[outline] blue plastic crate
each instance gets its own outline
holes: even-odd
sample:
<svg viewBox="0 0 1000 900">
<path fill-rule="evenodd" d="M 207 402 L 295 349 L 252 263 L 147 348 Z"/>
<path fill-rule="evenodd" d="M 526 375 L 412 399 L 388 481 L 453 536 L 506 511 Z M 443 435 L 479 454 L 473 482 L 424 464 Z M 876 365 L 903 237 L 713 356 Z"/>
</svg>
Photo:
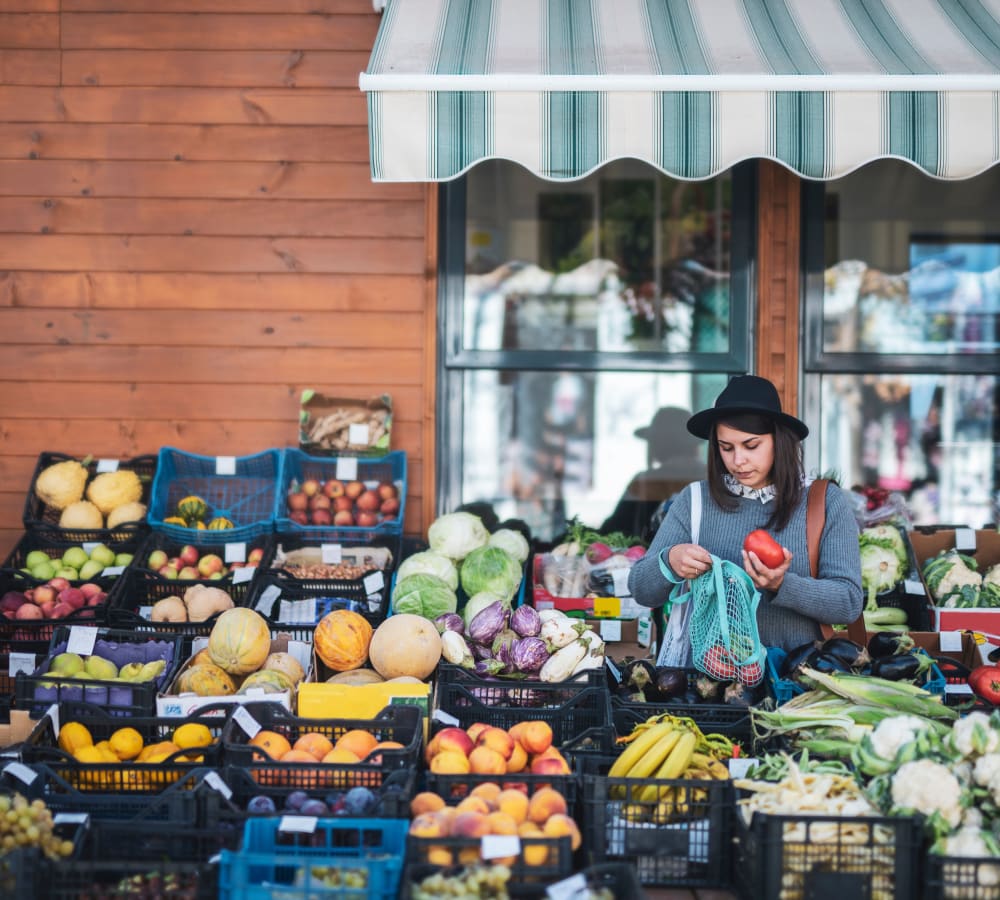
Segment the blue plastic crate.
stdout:
<svg viewBox="0 0 1000 900">
<path fill-rule="evenodd" d="M 219 879 L 219 900 L 260 900 L 327 897 L 373 898 L 377 900 L 395 900 L 402 872 L 409 823 L 404 819 L 318 819 L 313 833 L 280 832 L 281 818 L 259 818 L 246 821 L 242 850 L 222 852 Z M 329 886 L 315 873 L 325 867 L 364 873 L 365 886 Z"/>
<path fill-rule="evenodd" d="M 227 543 L 245 541 L 271 533 L 280 466 L 280 451 L 272 449 L 253 455 L 235 458 L 234 474 L 219 474 L 220 460 L 230 458 L 195 455 L 169 446 L 160 449 L 147 520 L 151 526 L 181 544 Z M 231 520 L 236 527 L 220 531 L 210 531 L 183 527 L 163 521 L 174 516 L 177 503 L 189 494 L 201 497 L 209 507 L 209 518 L 224 517 Z"/>
<path fill-rule="evenodd" d="M 805 688 L 797 683 L 789 680 L 780 678 L 778 674 L 787 655 L 783 649 L 773 648 L 767 648 L 767 656 L 765 664 L 765 678 L 768 689 L 779 705 L 789 701 L 795 696 L 804 692 Z M 946 679 L 939 668 L 935 663 L 927 673 L 925 682 L 921 686 L 930 693 L 943 696 L 945 692 Z"/>
<path fill-rule="evenodd" d="M 325 541 L 370 541 L 381 537 L 401 535 L 404 521 L 406 489 L 406 452 L 394 451 L 381 457 L 357 458 L 357 480 L 371 487 L 380 482 L 390 482 L 397 487 L 399 510 L 392 518 L 380 518 L 376 525 L 363 526 L 304 525 L 289 518 L 287 495 L 292 485 L 312 479 L 322 482 L 337 478 L 338 458 L 313 457 L 291 447 L 282 450 L 278 490 L 274 502 L 273 517 L 276 531 L 297 534 Z"/>
</svg>

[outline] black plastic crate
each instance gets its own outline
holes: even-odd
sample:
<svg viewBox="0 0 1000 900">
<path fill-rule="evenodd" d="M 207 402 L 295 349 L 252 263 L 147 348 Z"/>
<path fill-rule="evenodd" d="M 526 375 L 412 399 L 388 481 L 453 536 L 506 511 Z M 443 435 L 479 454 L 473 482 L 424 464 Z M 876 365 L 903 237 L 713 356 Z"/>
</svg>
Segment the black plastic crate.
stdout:
<svg viewBox="0 0 1000 900">
<path fill-rule="evenodd" d="M 199 556 L 214 555 L 223 561 L 226 571 L 224 577 L 170 578 L 160 574 L 148 565 L 150 554 L 161 550 L 168 559 L 177 558 L 185 544 L 160 531 L 151 531 L 145 538 L 137 551 L 133 571 L 138 575 L 151 582 L 172 585 L 181 592 L 194 584 L 221 587 L 231 594 L 237 605 L 244 605 L 241 601 L 249 592 L 252 581 L 260 571 L 259 566 L 248 564 L 248 560 L 256 559 L 262 561 L 270 552 L 271 535 L 264 535 L 246 540 L 228 541 L 223 538 L 227 531 L 212 531 L 213 539 L 196 545 Z M 249 570 L 253 578 L 249 578 L 245 570 Z"/>
<path fill-rule="evenodd" d="M 566 775 L 550 775 L 532 774 L 528 772 L 509 773 L 504 775 L 469 774 L 439 774 L 428 770 L 424 775 L 425 790 L 438 794 L 451 806 L 467 796 L 479 785 L 490 783 L 498 784 L 502 789 L 515 788 L 523 790 L 529 797 L 542 787 L 551 787 L 560 793 L 566 801 L 568 814 L 572 817 L 576 816 L 580 792 L 580 780 L 577 772 Z"/>
<path fill-rule="evenodd" d="M 86 550 L 85 542 L 59 539 L 31 531 L 26 531 L 19 540 L 0 566 L 0 572 L 11 577 L 26 587 L 33 587 L 47 583 L 50 579 L 33 577 L 29 572 L 23 570 L 29 554 L 35 551 L 43 552 L 55 561 L 61 559 L 66 550 L 75 547 L 82 547 Z M 110 566 L 114 574 L 108 575 L 101 573 L 86 579 L 66 579 L 70 585 L 77 586 L 90 582 L 100 586 L 109 593 L 128 567 Z M 114 542 L 92 542 L 96 544 L 102 543 L 116 554 L 129 554 L 134 558 L 142 539 L 136 535 L 127 540 Z"/>
<path fill-rule="evenodd" d="M 612 777 L 607 774 L 616 757 L 587 761 L 581 776 L 583 791 L 582 827 L 586 853 L 593 862 L 624 862 L 634 867 L 639 881 L 644 885 L 701 888 L 729 887 L 731 883 L 731 857 L 734 811 L 733 789 L 730 780 L 671 779 Z M 643 790 L 657 787 L 658 799 L 652 803 L 643 802 Z"/>
<path fill-rule="evenodd" d="M 388 586 L 369 595 L 362 581 L 328 582 L 324 585 L 271 575 L 262 575 L 255 583 L 246 604 L 279 625 L 314 626 L 325 614 L 338 609 L 346 609 L 359 613 L 375 628 L 386 618 L 388 602 Z"/>
<path fill-rule="evenodd" d="M 166 663 L 163 672 L 153 680 L 141 683 L 45 677 L 55 656 L 65 651 L 72 633 L 71 626 L 61 625 L 55 629 L 45 659 L 33 674 L 18 673 L 15 684 L 15 704 L 20 709 L 27 709 L 40 717 L 53 703 L 74 702 L 93 703 L 120 716 L 154 715 L 157 693 L 170 684 L 182 660 L 182 636 L 178 634 L 154 634 L 98 627 L 93 653 L 102 656 L 113 656 L 118 667 L 130 662 L 152 662 L 162 658 Z"/>
<path fill-rule="evenodd" d="M 860 817 L 769 815 L 755 813 L 750 825 L 739 812 L 735 817 L 736 852 L 733 867 L 734 883 L 741 897 L 756 900 L 784 900 L 797 897 L 883 897 L 904 900 L 919 896 L 921 879 L 918 873 L 923 852 L 923 838 L 920 820 L 913 817 Z"/>
<path fill-rule="evenodd" d="M 1000 861 L 994 858 L 948 857 L 928 852 L 926 861 L 923 900 L 990 900 L 1000 900 Z"/>
<path fill-rule="evenodd" d="M 198 714 L 184 718 L 145 716 L 131 716 L 126 722 L 98 707 L 85 703 L 62 703 L 59 709 L 60 727 L 75 722 L 87 727 L 95 744 L 109 739 L 116 730 L 126 726 L 135 729 L 142 737 L 144 747 L 169 740 L 176 729 L 186 724 L 204 725 L 212 735 L 213 742 L 209 747 L 174 752 L 161 762 L 151 763 L 134 760 L 111 763 L 82 763 L 59 747 L 55 724 L 49 714 L 44 715 L 22 746 L 21 757 L 25 763 L 45 763 L 77 790 L 119 793 L 157 794 L 175 784 L 198 768 L 220 765 L 222 760 L 221 735 L 232 705 L 207 706 L 200 709 Z"/>
<path fill-rule="evenodd" d="M 59 526 L 61 511 L 45 505 L 35 493 L 34 486 L 38 475 L 48 466 L 76 458 L 61 453 L 43 452 L 39 456 L 31 481 L 22 518 L 24 526 L 37 533 L 69 541 L 116 542 L 143 535 L 147 527 L 146 521 L 123 523 L 111 529 L 64 529 Z M 88 484 L 98 473 L 98 469 L 110 471 L 114 468 L 133 471 L 138 475 L 143 487 L 141 502 L 149 507 L 153 480 L 156 472 L 157 458 L 153 455 L 144 455 L 124 460 L 115 460 L 109 465 L 99 460 L 90 460 L 86 467 L 89 473 Z"/>
<path fill-rule="evenodd" d="M 143 861 L 105 859 L 98 861 L 84 860 L 62 863 L 47 870 L 44 876 L 44 892 L 38 895 L 50 900 L 78 900 L 82 897 L 99 897 L 103 900 L 135 900 L 139 897 L 195 898 L 195 900 L 215 900 L 218 896 L 218 866 L 205 861 L 184 862 L 165 859 Z"/>
<path fill-rule="evenodd" d="M 576 866 L 570 837 L 542 837 L 520 836 L 520 851 L 516 857 L 505 857 L 501 860 L 512 869 L 512 881 L 523 887 L 543 889 L 545 885 L 561 880 L 571 874 Z M 407 839 L 407 860 L 415 866 L 432 864 L 446 866 L 457 865 L 475 865 L 481 861 L 482 838 L 438 837 L 418 837 L 411 834 Z"/>
<path fill-rule="evenodd" d="M 931 616 L 928 598 L 923 592 L 920 571 L 913 548 L 905 528 L 895 525 L 887 525 L 900 533 L 907 553 L 907 562 L 901 580 L 891 589 L 877 594 L 875 599 L 878 606 L 903 609 L 907 616 L 907 628 L 911 631 L 935 631 Z M 906 584 L 921 585 L 920 593 L 907 593 Z"/>
<path fill-rule="evenodd" d="M 233 712 L 222 735 L 224 760 L 227 766 L 245 768 L 259 785 L 308 790 L 346 788 L 357 786 L 379 788 L 391 772 L 402 769 L 415 769 L 419 762 L 423 733 L 423 718 L 418 707 L 394 705 L 384 708 L 374 719 L 318 719 L 297 717 L 276 704 L 254 702 L 243 705 L 244 713 Z M 290 762 L 275 761 L 262 749 L 250 743 L 252 739 L 247 729 L 248 716 L 260 729 L 278 733 L 292 745 L 306 732 L 322 733 L 333 744 L 348 731 L 358 729 L 369 732 L 379 741 L 402 743 L 403 749 L 378 750 L 379 761 L 363 761 L 357 764 Z"/>
<path fill-rule="evenodd" d="M 434 707 L 457 719 L 459 726 L 465 728 L 477 721 L 507 729 L 525 718 L 541 720 L 549 724 L 553 732 L 553 743 L 558 747 L 590 729 L 608 726 L 611 722 L 609 695 L 603 669 L 587 671 L 581 679 L 556 683 L 522 680 L 488 680 L 460 667 L 442 662 L 439 666 L 435 690 Z"/>
</svg>

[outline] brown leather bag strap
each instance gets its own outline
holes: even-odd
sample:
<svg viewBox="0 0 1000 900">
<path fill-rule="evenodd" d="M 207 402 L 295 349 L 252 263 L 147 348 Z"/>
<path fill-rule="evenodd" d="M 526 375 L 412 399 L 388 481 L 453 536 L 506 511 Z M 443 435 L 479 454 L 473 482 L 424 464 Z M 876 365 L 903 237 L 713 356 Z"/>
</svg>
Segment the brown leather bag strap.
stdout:
<svg viewBox="0 0 1000 900">
<path fill-rule="evenodd" d="M 806 534 L 811 576 L 818 579 L 819 567 L 819 554 L 822 532 L 825 524 L 826 502 L 826 494 L 829 483 L 829 479 L 816 479 L 809 486 L 807 497 L 806 524 Z M 862 613 L 854 622 L 848 624 L 847 631 L 849 639 L 863 647 L 867 645 L 867 634 Z M 821 634 L 825 640 L 838 634 L 830 624 L 820 623 Z"/>
</svg>

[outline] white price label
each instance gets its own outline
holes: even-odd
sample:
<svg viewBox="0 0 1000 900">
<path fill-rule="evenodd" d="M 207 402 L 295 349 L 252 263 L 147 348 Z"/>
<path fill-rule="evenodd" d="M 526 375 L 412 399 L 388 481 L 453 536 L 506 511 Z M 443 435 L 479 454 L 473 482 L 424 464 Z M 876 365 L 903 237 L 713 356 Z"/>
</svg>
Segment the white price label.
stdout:
<svg viewBox="0 0 1000 900">
<path fill-rule="evenodd" d="M 445 725 L 448 726 L 456 727 L 460 725 L 460 720 L 454 716 L 440 709 L 436 709 L 432 715 L 432 719 Z"/>
<path fill-rule="evenodd" d="M 961 553 L 974 553 L 977 547 L 976 536 L 976 530 L 968 528 L 955 529 L 955 549 Z"/>
<path fill-rule="evenodd" d="M 357 458 L 351 457 L 341 457 L 337 459 L 336 468 L 336 478 L 342 481 L 353 481 L 357 480 L 358 466 L 358 462 Z"/>
<path fill-rule="evenodd" d="M 315 832 L 318 821 L 317 817 L 311 816 L 283 815 L 279 822 L 279 831 L 311 834 Z"/>
<path fill-rule="evenodd" d="M 138 608 L 138 613 L 140 617 L 147 620 L 151 619 L 152 610 L 152 606 L 142 606 Z"/>
<path fill-rule="evenodd" d="M 266 616 L 271 616 L 275 602 L 277 601 L 281 594 L 281 589 L 275 585 L 271 585 L 263 590 L 256 604 L 255 609 L 259 612 Z"/>
<path fill-rule="evenodd" d="M 234 542 L 232 543 L 226 543 L 224 547 L 224 562 L 231 563 L 237 562 L 242 563 L 246 561 L 247 553 L 245 542 Z"/>
<path fill-rule="evenodd" d="M 90 556 L 97 547 L 101 546 L 100 542 L 82 542 L 81 546 L 85 553 Z"/>
<path fill-rule="evenodd" d="M 546 896 L 551 900 L 570 900 L 581 894 L 586 894 L 587 888 L 587 884 L 585 876 L 581 872 L 548 886 L 546 890 Z"/>
<path fill-rule="evenodd" d="M 939 648 L 942 653 L 962 652 L 962 632 L 958 631 L 942 631 L 939 635 Z"/>
<path fill-rule="evenodd" d="M 728 766 L 731 778 L 744 778 L 751 767 L 758 765 L 759 760 L 753 757 L 741 757 L 728 760 Z"/>
<path fill-rule="evenodd" d="M 349 425 L 348 438 L 348 444 L 353 445 L 368 446 L 370 441 L 370 430 L 368 424 L 358 423 Z"/>
<path fill-rule="evenodd" d="M 26 785 L 32 784 L 37 777 L 37 773 L 29 767 L 19 762 L 13 762 L 8 764 L 3 768 L 3 772 L 19 780 Z"/>
<path fill-rule="evenodd" d="M 19 652 L 11 652 L 9 656 L 9 667 L 8 676 L 14 677 L 19 673 L 32 674 L 35 670 L 37 664 L 35 654 Z"/>
<path fill-rule="evenodd" d="M 261 726 L 249 711 L 243 706 L 237 706 L 233 713 L 233 719 L 251 740 L 260 732 Z"/>
<path fill-rule="evenodd" d="M 75 825 L 86 826 L 89 822 L 89 814 L 84 812 L 58 812 L 53 818 L 53 826 L 64 825 Z"/>
<path fill-rule="evenodd" d="M 105 567 L 100 573 L 100 577 L 116 577 L 124 572 L 125 566 L 118 565 L 120 566 L 113 566 Z"/>
<path fill-rule="evenodd" d="M 381 591 L 385 584 L 383 571 L 379 570 L 369 574 L 363 579 L 363 583 L 366 593 L 370 595 Z"/>
<path fill-rule="evenodd" d="M 620 684 L 622 680 L 622 674 L 617 665 L 611 657 L 607 656 L 605 658 L 605 663 L 615 681 Z"/>
<path fill-rule="evenodd" d="M 46 715 L 52 723 L 53 732 L 58 735 L 60 729 L 59 708 L 58 703 L 52 703 L 46 712 Z"/>
<path fill-rule="evenodd" d="M 501 857 L 518 856 L 521 850 L 520 838 L 516 835 L 484 835 L 481 839 L 481 846 L 480 851 L 481 857 L 485 860 Z"/>
<path fill-rule="evenodd" d="M 236 475 L 236 457 L 232 456 L 220 456 L 216 458 L 216 474 L 222 476 Z"/>
<path fill-rule="evenodd" d="M 252 580 L 256 571 L 256 566 L 244 566 L 232 570 L 232 581 L 234 585 L 248 582 Z"/>
<path fill-rule="evenodd" d="M 630 592 L 628 584 L 630 568 L 616 568 L 612 570 L 612 577 L 614 586 L 615 596 L 620 597 L 630 596 Z"/>
<path fill-rule="evenodd" d="M 945 694 L 962 695 L 973 695 L 973 688 L 968 684 L 951 684 L 949 683 L 945 685 Z"/>
<path fill-rule="evenodd" d="M 220 794 L 227 800 L 231 798 L 233 793 L 229 786 L 224 782 L 219 774 L 213 771 L 208 773 L 204 779 L 205 783 Z"/>
<path fill-rule="evenodd" d="M 284 624 L 314 624 L 316 620 L 316 598 L 305 598 L 307 599 L 290 601 L 282 600 L 279 609 L 278 621 Z"/>
<path fill-rule="evenodd" d="M 908 595 L 925 596 L 925 593 L 923 585 L 921 581 L 914 579 L 906 579 L 904 582 L 904 592 Z"/>
<path fill-rule="evenodd" d="M 97 638 L 98 629 L 94 627 L 76 626 L 71 626 L 65 653 L 76 653 L 82 656 L 92 655 Z"/>
<path fill-rule="evenodd" d="M 622 637 L 622 623 L 618 620 L 602 620 L 600 623 L 600 637 L 605 641 L 621 641 Z"/>
<path fill-rule="evenodd" d="M 324 564 L 335 565 L 342 563 L 343 556 L 341 544 L 321 544 L 321 559 Z"/>
<path fill-rule="evenodd" d="M 119 469 L 120 464 L 118 459 L 98 459 L 96 465 L 96 474 L 106 473 L 115 472 Z"/>
</svg>

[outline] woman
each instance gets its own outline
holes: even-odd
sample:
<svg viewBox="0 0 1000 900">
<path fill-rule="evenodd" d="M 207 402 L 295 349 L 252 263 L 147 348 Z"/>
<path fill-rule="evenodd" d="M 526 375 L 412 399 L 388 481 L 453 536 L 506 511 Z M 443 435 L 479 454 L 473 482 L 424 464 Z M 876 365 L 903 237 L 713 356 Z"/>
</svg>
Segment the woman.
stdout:
<svg viewBox="0 0 1000 900">
<path fill-rule="evenodd" d="M 661 557 L 678 581 L 695 578 L 711 568 L 711 555 L 741 564 L 762 596 L 757 615 L 760 638 L 765 645 L 791 649 L 820 636 L 820 623 L 848 623 L 858 618 L 862 609 L 858 529 L 846 496 L 832 483 L 826 493 L 826 518 L 821 541 L 817 580 L 810 577 L 806 532 L 806 489 L 800 443 L 809 433 L 805 423 L 783 412 L 774 384 L 755 375 L 732 378 L 713 406 L 694 415 L 687 421 L 687 431 L 709 442 L 707 481 L 687 487 L 673 502 L 647 553 L 631 570 L 629 584 L 635 599 L 645 607 L 663 606 L 673 586 L 659 570 Z M 745 536 L 756 529 L 766 529 L 783 548 L 784 560 L 777 568 L 768 568 L 756 554 L 742 550 Z M 698 544 L 691 542 L 691 490 L 700 485 L 702 505 Z"/>
</svg>

